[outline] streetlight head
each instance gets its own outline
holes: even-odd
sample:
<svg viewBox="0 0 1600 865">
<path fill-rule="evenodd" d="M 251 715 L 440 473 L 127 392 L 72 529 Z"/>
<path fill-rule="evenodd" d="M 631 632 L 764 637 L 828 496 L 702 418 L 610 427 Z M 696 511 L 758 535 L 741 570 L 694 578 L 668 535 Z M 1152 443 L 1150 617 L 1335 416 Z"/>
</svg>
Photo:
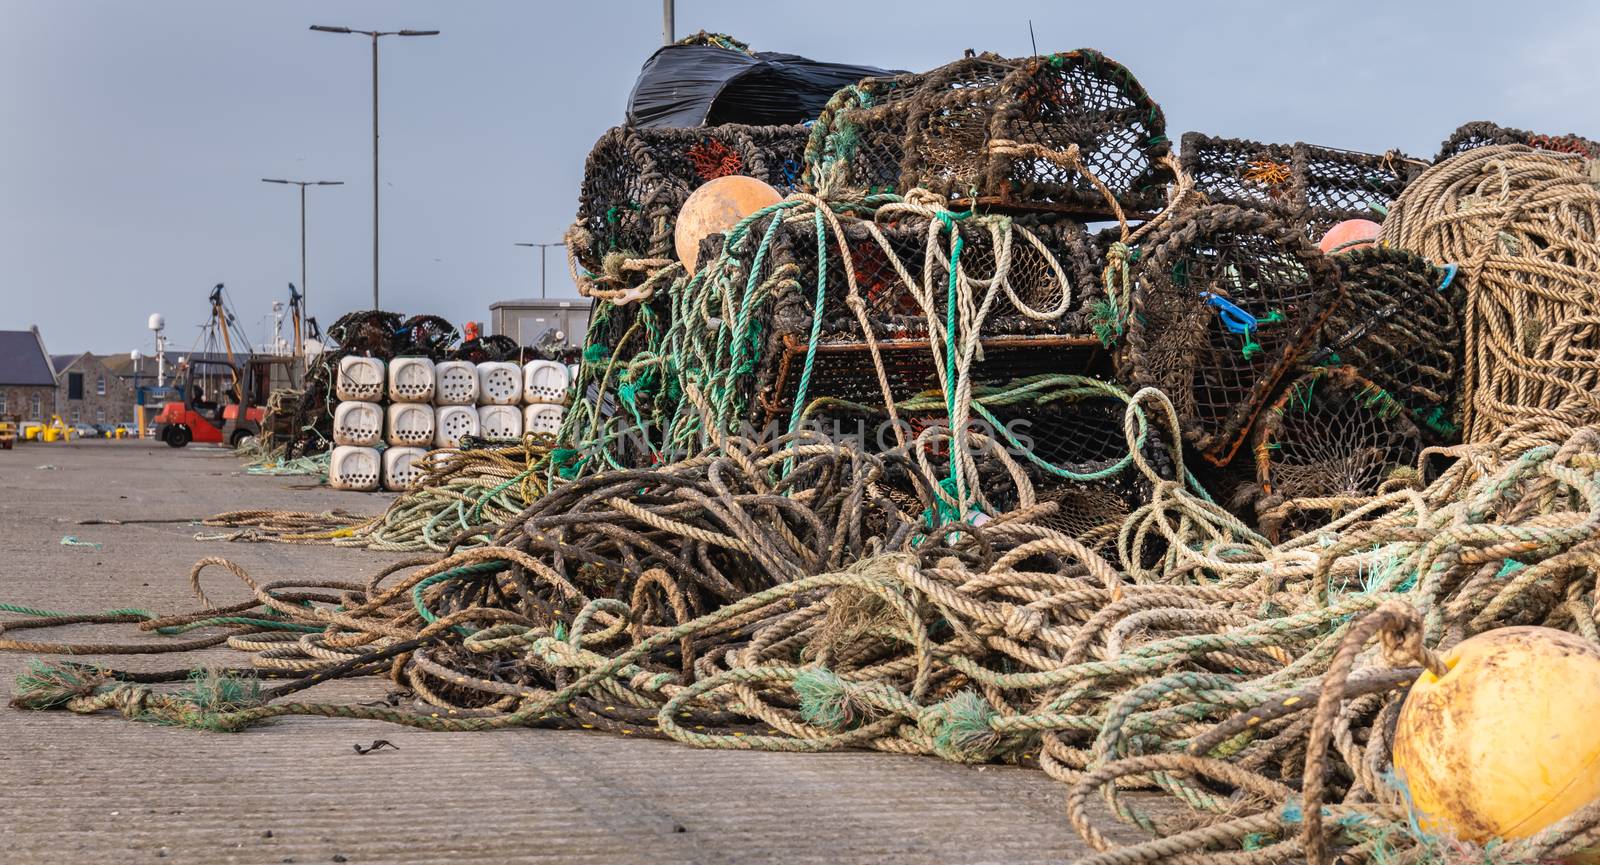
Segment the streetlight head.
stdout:
<svg viewBox="0 0 1600 865">
<path fill-rule="evenodd" d="M 276 179 L 262 178 L 262 182 L 272 183 L 279 184 L 287 184 L 291 182 L 284 179 Z"/>
<path fill-rule="evenodd" d="M 408 36 L 428 36 L 439 35 L 440 31 L 436 30 L 401 30 L 395 35 Z"/>
<path fill-rule="evenodd" d="M 340 181 L 317 181 L 314 185 L 325 186 L 331 186 L 344 185 L 344 182 Z"/>
<path fill-rule="evenodd" d="M 349 34 L 353 32 L 349 27 L 338 27 L 319 25 L 312 25 L 309 29 L 313 31 L 344 34 Z"/>
<path fill-rule="evenodd" d="M 514 245 L 520 247 L 534 247 L 538 245 L 534 243 L 524 242 L 515 242 Z"/>
</svg>

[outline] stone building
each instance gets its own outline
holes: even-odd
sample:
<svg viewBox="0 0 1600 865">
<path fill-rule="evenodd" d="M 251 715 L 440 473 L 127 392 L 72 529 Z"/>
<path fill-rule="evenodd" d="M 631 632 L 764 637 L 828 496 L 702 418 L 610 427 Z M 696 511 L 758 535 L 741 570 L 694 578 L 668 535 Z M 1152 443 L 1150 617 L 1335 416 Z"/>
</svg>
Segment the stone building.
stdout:
<svg viewBox="0 0 1600 865">
<path fill-rule="evenodd" d="M 54 370 L 38 329 L 35 327 L 25 331 L 0 331 L 0 415 L 14 415 L 25 421 L 32 420 L 47 421 L 56 410 L 57 381 Z"/>
<path fill-rule="evenodd" d="M 85 352 L 77 355 L 52 355 L 51 360 L 57 377 L 56 400 L 58 413 L 69 423 L 130 423 L 134 421 L 135 391 L 130 384 L 107 367 L 102 357 Z"/>
</svg>

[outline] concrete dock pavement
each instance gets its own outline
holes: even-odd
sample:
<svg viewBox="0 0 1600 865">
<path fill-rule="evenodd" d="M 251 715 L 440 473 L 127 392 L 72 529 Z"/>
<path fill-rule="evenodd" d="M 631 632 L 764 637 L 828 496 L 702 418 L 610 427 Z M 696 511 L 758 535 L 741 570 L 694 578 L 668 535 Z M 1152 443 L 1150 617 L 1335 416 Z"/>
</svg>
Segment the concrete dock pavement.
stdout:
<svg viewBox="0 0 1600 865">
<path fill-rule="evenodd" d="M 127 721 L 112 712 L 90 717 L 0 708 L 0 862 L 9 863 L 598 863 L 1067 863 L 1090 852 L 1064 820 L 1064 788 L 1036 770 L 953 765 L 935 759 L 857 752 L 812 755 L 697 750 L 673 743 L 595 733 L 535 730 L 455 734 L 429 733 L 373 722 L 310 718 L 282 719 L 239 734 L 207 733 Z M 302 478 L 247 476 L 230 452 L 194 447 L 176 451 L 158 443 L 86 441 L 0 451 L 0 602 L 74 611 L 135 607 L 166 613 L 194 607 L 187 576 L 196 559 L 224 555 L 263 581 L 304 574 L 358 580 L 402 556 L 326 547 L 196 541 L 194 519 L 242 507 L 379 512 L 390 497 L 333 491 Z M 88 659 L 142 671 L 242 662 L 241 653 L 217 649 L 186 655 L 129 655 Z M 71 626 L 28 634 L 43 639 L 110 642 L 161 641 L 123 626 Z M 326 683 L 306 692 L 311 700 L 381 700 L 386 684 L 367 679 Z M 207 572 L 205 591 L 218 604 L 249 597 L 223 570 Z M 0 652 L 0 697 L 7 699 L 30 655 Z M 399 748 L 357 754 L 378 738 Z M 82 525 L 85 520 L 170 520 Z M 69 534 L 88 546 L 62 545 Z"/>
</svg>

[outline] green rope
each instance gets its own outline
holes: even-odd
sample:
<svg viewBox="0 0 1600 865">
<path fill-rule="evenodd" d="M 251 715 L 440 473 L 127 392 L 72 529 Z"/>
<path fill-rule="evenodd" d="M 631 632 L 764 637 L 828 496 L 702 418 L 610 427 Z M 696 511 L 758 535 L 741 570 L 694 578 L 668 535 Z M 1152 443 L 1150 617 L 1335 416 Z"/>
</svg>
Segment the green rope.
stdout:
<svg viewBox="0 0 1600 865">
<path fill-rule="evenodd" d="M 827 255 L 825 223 L 821 210 L 814 213 L 818 260 L 816 291 L 813 304 L 812 321 L 804 364 L 798 382 L 789 424 L 789 432 L 793 433 L 800 427 L 821 334 L 826 294 L 827 270 Z"/>
</svg>

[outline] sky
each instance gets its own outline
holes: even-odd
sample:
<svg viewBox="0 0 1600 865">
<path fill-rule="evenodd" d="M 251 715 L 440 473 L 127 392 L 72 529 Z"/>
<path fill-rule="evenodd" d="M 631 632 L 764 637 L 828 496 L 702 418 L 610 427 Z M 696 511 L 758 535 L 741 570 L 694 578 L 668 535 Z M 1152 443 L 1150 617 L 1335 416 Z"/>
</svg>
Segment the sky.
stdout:
<svg viewBox="0 0 1600 865">
<path fill-rule="evenodd" d="M 173 351 L 192 346 L 208 313 L 207 294 L 222 281 L 249 336 L 261 340 L 273 300 L 287 300 L 287 283 L 299 281 L 299 200 L 295 188 L 261 183 L 264 177 L 343 180 L 347 185 L 309 190 L 309 311 L 325 324 L 371 299 L 371 60 L 366 37 L 309 32 L 313 23 L 369 29 L 438 29 L 440 37 L 383 40 L 380 57 L 382 301 L 384 309 L 486 322 L 492 301 L 539 294 L 539 252 L 513 243 L 558 241 L 573 218 L 585 155 L 606 128 L 619 124 L 637 70 L 662 40 L 659 1 L 373 0 L 0 0 L 0 330 L 40 326 L 50 351 L 120 353 L 153 347 L 147 316 L 164 313 Z M 789 51 L 818 59 L 921 71 L 958 58 L 967 47 L 1014 56 L 1030 54 L 1029 19 L 1041 53 L 1092 46 L 1129 67 L 1162 106 L 1174 141 L 1185 131 L 1277 142 L 1300 141 L 1372 152 L 1396 148 L 1429 159 L 1456 125 L 1482 119 L 1536 131 L 1600 136 L 1600 3 L 1415 2 L 1371 4 L 1172 0 L 1141 3 L 809 0 L 803 4 L 678 0 L 677 35 L 704 29 L 733 34 L 760 50 Z M 559 248 L 549 255 L 549 295 L 574 294 Z"/>
</svg>

